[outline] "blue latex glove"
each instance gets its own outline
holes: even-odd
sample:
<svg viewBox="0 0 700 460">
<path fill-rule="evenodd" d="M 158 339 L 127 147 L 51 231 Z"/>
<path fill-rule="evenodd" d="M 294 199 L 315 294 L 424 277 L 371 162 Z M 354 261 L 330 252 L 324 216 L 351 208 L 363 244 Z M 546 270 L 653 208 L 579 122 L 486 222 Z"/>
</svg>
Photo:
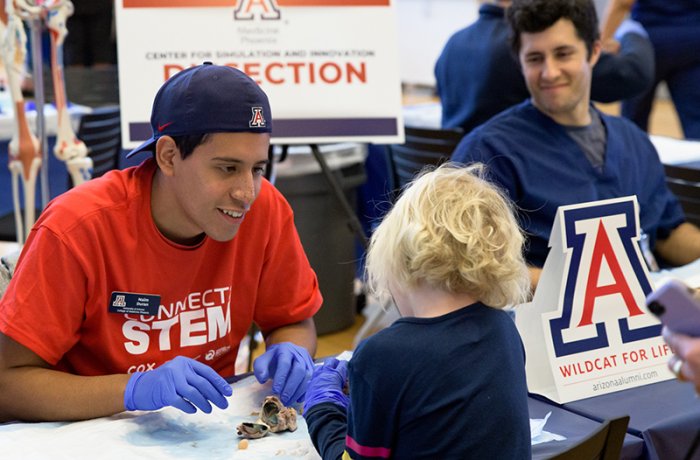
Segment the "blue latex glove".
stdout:
<svg viewBox="0 0 700 460">
<path fill-rule="evenodd" d="M 340 361 L 334 358 L 330 358 L 324 362 L 322 366 L 317 367 L 314 371 L 308 386 L 304 406 L 304 412 L 316 405 L 321 403 L 330 402 L 338 405 L 346 409 L 349 404 L 349 396 L 342 392 L 347 380 L 348 366 L 348 361 Z"/>
<path fill-rule="evenodd" d="M 147 372 L 135 372 L 128 381 L 124 396 L 124 403 L 127 410 L 156 410 L 166 406 L 172 406 L 190 414 L 195 413 L 198 408 L 206 413 L 210 413 L 212 409 L 210 401 L 218 407 L 224 409 L 229 405 L 226 396 L 232 395 L 232 388 L 218 373 L 208 366 L 190 358 L 179 356 L 155 369 Z"/>
<path fill-rule="evenodd" d="M 644 27 L 638 22 L 634 20 L 630 19 L 625 19 L 620 25 L 616 31 L 614 35 L 614 39 L 619 42 L 620 42 L 623 36 L 628 33 L 635 33 L 644 37 L 648 39 L 648 34 Z"/>
<path fill-rule="evenodd" d="M 272 378 L 273 382 L 272 389 L 273 393 L 280 395 L 281 402 L 287 406 L 302 400 L 309 380 L 314 368 L 313 360 L 307 350 L 290 342 L 285 342 L 269 346 L 266 352 L 254 361 L 254 374 L 259 382 L 263 383 Z"/>
</svg>

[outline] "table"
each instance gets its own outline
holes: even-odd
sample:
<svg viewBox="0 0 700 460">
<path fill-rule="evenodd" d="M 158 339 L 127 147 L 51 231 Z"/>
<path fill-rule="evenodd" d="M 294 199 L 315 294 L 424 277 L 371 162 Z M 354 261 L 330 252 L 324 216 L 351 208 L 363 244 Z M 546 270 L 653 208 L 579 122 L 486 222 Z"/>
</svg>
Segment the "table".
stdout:
<svg viewBox="0 0 700 460">
<path fill-rule="evenodd" d="M 555 403 L 542 400 L 535 396 L 529 396 L 528 403 L 530 418 L 542 419 L 549 411 L 551 413 L 544 430 L 564 436 L 567 440 L 539 444 L 532 446 L 532 460 L 549 458 L 570 448 L 587 438 L 600 427 L 601 422 L 571 412 L 559 406 Z M 621 455 L 621 460 L 634 460 L 642 458 L 644 447 L 644 441 L 639 437 L 627 433 L 624 442 Z"/>
<path fill-rule="evenodd" d="M 661 162 L 665 164 L 683 164 L 693 162 L 700 162 L 700 141 L 689 140 L 685 139 L 677 139 L 665 136 L 651 135 L 649 137 L 654 145 L 659 155 Z M 429 103 L 409 105 L 403 107 L 403 112 L 404 124 L 410 126 L 438 129 L 441 127 L 441 117 L 442 115 L 440 102 L 431 102 Z"/>
<path fill-rule="evenodd" d="M 561 407 L 567 410 L 599 422 L 603 420 L 626 415 L 631 416 L 627 432 L 644 439 L 645 445 L 644 458 L 664 460 L 669 459 L 682 459 L 700 428 L 700 400 L 696 397 L 693 385 L 673 380 L 643 386 L 563 404 Z"/>
<path fill-rule="evenodd" d="M 442 110 L 440 102 L 431 102 L 427 103 L 408 105 L 404 106 L 402 112 L 404 120 L 404 124 L 408 126 L 437 129 L 441 129 L 441 124 Z"/>
<path fill-rule="evenodd" d="M 125 412 L 109 417 L 79 422 L 16 423 L 0 424 L 0 451 L 3 459 L 68 459 L 81 458 L 122 459 L 126 457 L 157 459 L 183 458 L 196 459 L 299 459 L 318 460 L 319 458 L 308 437 L 305 421 L 300 417 L 297 431 L 271 435 L 259 440 L 251 441 L 247 451 L 238 450 L 235 426 L 242 421 L 253 421 L 252 411 L 259 410 L 262 399 L 271 392 L 271 382 L 260 386 L 252 375 L 233 382 L 233 397 L 229 399 L 230 407 L 224 411 L 214 407 L 212 414 L 185 414 L 174 408 L 167 408 L 153 412 Z M 531 418 L 543 418 L 549 412 L 553 412 L 545 426 L 546 431 L 566 436 L 567 440 L 533 445 L 533 459 L 543 459 L 565 450 L 591 434 L 599 427 L 600 423 L 531 397 L 528 402 Z M 644 444 L 639 437 L 627 436 L 623 449 L 623 460 L 639 459 Z"/>
<path fill-rule="evenodd" d="M 700 141 L 687 140 L 683 139 L 676 139 L 668 137 L 651 135 L 650 139 L 658 152 L 661 162 L 665 164 L 680 165 L 688 166 L 685 164 L 700 161 Z"/>
<path fill-rule="evenodd" d="M 261 386 L 252 376 L 233 383 L 233 397 L 229 398 L 229 407 L 224 410 L 214 407 L 212 414 L 197 413 L 189 415 L 170 407 L 150 412 L 124 412 L 113 416 L 78 422 L 12 423 L 0 425 L 0 456 L 3 460 L 26 459 L 40 459 L 65 460 L 98 458 L 103 460 L 142 459 L 177 459 L 204 460 L 231 459 L 320 460 L 308 436 L 304 418 L 298 417 L 298 429 L 294 432 L 270 434 L 264 438 L 250 441 L 248 449 L 239 451 L 235 427 L 241 422 L 256 420 L 250 412 L 259 411 L 264 397 L 271 393 L 271 381 Z"/>
</svg>

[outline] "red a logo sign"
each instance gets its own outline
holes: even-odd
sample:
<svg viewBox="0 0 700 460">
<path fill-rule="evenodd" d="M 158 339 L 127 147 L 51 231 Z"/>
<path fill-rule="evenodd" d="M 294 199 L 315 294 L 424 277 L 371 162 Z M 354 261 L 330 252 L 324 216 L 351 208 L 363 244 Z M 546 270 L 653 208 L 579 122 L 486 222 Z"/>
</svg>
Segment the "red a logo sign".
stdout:
<svg viewBox="0 0 700 460">
<path fill-rule="evenodd" d="M 236 8 L 234 11 L 234 18 L 237 20 L 254 20 L 257 13 L 261 19 L 268 20 L 277 20 L 281 18 L 280 10 L 275 0 L 238 0 Z"/>
<path fill-rule="evenodd" d="M 566 257 L 565 272 L 562 280 L 560 302 L 560 316 L 548 319 L 554 351 L 557 357 L 569 356 L 609 347 L 612 340 L 626 344 L 659 336 L 661 327 L 640 308 L 643 297 L 652 290 L 638 244 L 640 234 L 637 202 L 635 197 L 623 197 L 597 202 L 561 207 L 556 222 L 562 238 L 552 246 L 549 257 Z"/>
<path fill-rule="evenodd" d="M 621 295 L 628 310 L 630 316 L 636 316 L 644 313 L 638 308 L 630 288 L 622 272 L 620 264 L 614 251 L 606 231 L 601 220 L 599 225 L 590 265 L 590 269 L 586 286 L 582 315 L 579 327 L 592 324 L 592 320 L 594 305 L 596 298 L 616 293 Z M 604 259 L 607 263 L 614 282 L 611 284 L 602 286 L 598 285 L 599 276 Z"/>
</svg>

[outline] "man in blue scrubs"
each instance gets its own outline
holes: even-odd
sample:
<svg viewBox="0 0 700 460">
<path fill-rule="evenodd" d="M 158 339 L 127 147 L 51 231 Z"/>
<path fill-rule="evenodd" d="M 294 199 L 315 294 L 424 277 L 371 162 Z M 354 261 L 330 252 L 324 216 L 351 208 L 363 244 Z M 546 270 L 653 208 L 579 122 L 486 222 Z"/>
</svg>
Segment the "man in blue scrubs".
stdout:
<svg viewBox="0 0 700 460">
<path fill-rule="evenodd" d="M 518 62 L 511 49 L 509 41 L 510 29 L 505 17 L 505 9 L 511 4 L 511 0 L 482 0 L 478 19 L 474 23 L 450 36 L 434 68 L 438 94 L 442 104 L 442 127 L 446 129 L 461 128 L 467 133 L 500 112 L 526 99 L 529 95 Z M 615 37 L 619 44 L 618 53 L 603 53 L 593 71 L 592 88 L 592 99 L 599 102 L 613 102 L 633 97 L 651 88 L 654 77 L 654 50 L 645 30 L 640 24 L 634 21 L 626 21 L 616 30 Z"/>
<path fill-rule="evenodd" d="M 462 163 L 484 162 L 491 179 L 502 186 L 518 206 L 522 225 L 530 241 L 526 256 L 531 268 L 531 281 L 536 285 L 548 251 L 548 239 L 558 206 L 625 196 L 636 195 L 640 205 L 640 225 L 649 238 L 650 246 L 664 262 L 674 265 L 688 264 L 700 256 L 700 229 L 686 222 L 679 203 L 665 185 L 664 172 L 656 151 L 645 133 L 628 120 L 603 114 L 590 103 L 592 69 L 601 52 L 596 12 L 592 0 L 515 0 L 508 11 L 508 19 L 514 31 L 512 45 L 518 56 L 531 98 L 495 117 L 465 137 L 454 152 L 452 159 Z"/>
</svg>

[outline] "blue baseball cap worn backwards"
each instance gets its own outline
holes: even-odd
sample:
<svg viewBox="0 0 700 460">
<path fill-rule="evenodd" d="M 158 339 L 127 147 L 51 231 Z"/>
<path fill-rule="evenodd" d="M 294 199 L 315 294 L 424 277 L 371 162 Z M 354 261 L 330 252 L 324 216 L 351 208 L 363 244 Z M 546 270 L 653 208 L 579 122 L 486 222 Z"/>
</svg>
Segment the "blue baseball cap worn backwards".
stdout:
<svg viewBox="0 0 700 460">
<path fill-rule="evenodd" d="M 240 132 L 271 133 L 271 115 L 268 98 L 258 84 L 244 73 L 234 67 L 213 65 L 210 61 L 203 64 L 180 71 L 165 82 L 156 94 L 153 105 L 151 119 L 152 134 L 151 138 L 127 154 L 126 159 L 141 152 L 153 152 L 158 139 L 163 136 L 177 136 L 223 132 Z"/>
</svg>

